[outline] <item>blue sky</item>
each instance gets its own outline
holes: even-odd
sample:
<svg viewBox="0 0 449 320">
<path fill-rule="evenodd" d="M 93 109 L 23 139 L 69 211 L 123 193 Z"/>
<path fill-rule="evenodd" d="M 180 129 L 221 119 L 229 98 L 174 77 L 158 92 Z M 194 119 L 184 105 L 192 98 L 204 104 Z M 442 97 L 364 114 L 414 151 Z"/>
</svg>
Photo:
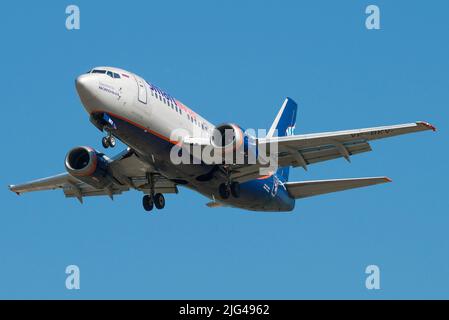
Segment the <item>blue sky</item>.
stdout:
<svg viewBox="0 0 449 320">
<path fill-rule="evenodd" d="M 449 224 L 446 164 L 449 90 L 448 1 L 133 1 L 75 1 L 81 10 L 81 31 L 65 30 L 65 8 L 71 2 L 3 2 L 0 19 L 2 75 L 2 132 L 0 240 L 0 298 L 59 298 L 242 299 L 353 298 L 368 299 L 391 298 L 449 298 Z M 291 180 L 324 179 L 386 175 L 394 179 L 392 184 L 301 200 L 292 215 L 251 213 L 233 209 L 208 209 L 203 197 L 183 188 L 177 196 L 167 196 L 167 209 L 149 216 L 141 208 L 141 194 L 132 191 L 111 202 L 108 198 L 87 199 L 83 206 L 74 200 L 65 200 L 61 191 L 16 196 L 8 191 L 6 185 L 64 172 L 63 160 L 68 149 L 78 145 L 91 145 L 101 150 L 100 132 L 90 124 L 75 92 L 74 77 L 97 65 L 111 65 L 130 70 L 157 84 L 214 123 L 233 121 L 247 128 L 268 128 L 285 96 L 291 96 L 299 103 L 297 134 L 427 120 L 439 127 L 436 135 L 429 132 L 372 143 L 374 152 L 354 157 L 351 165 L 342 160 L 311 166 L 307 173 L 298 168 L 291 173 Z M 370 31 L 365 28 L 365 7 L 371 3 L 380 6 L 382 30 Z M 81 291 L 68 291 L 65 287 L 65 267 L 74 263 L 81 268 Z M 381 268 L 381 291 L 368 291 L 365 287 L 365 267 L 374 263 Z"/>
</svg>

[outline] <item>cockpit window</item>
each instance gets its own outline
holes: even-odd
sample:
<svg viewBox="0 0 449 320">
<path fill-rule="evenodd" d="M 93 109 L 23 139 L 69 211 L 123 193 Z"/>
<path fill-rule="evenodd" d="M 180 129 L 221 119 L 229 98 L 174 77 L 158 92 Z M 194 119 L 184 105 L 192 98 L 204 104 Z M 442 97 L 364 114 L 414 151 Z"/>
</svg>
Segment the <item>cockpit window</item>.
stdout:
<svg viewBox="0 0 449 320">
<path fill-rule="evenodd" d="M 117 73 L 111 71 L 96 69 L 95 69 L 88 72 L 86 73 L 99 74 L 106 74 L 110 77 L 114 79 L 121 79 L 121 76 Z"/>
<path fill-rule="evenodd" d="M 102 74 L 106 74 L 106 70 L 94 70 L 96 69 L 92 70 L 92 73 Z"/>
</svg>

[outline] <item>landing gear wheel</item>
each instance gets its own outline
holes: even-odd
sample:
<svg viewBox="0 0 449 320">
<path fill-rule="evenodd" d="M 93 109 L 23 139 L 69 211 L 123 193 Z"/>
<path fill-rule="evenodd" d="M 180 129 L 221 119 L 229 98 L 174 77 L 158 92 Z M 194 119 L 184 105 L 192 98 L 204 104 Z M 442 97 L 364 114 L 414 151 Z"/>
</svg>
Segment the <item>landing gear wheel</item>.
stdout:
<svg viewBox="0 0 449 320">
<path fill-rule="evenodd" d="M 102 144 L 105 149 L 109 148 L 110 146 L 109 140 L 108 137 L 103 137 L 102 140 Z"/>
<path fill-rule="evenodd" d="M 223 183 L 219 187 L 219 193 L 222 199 L 225 199 L 223 200 L 229 199 L 231 192 L 231 191 L 228 185 Z"/>
<path fill-rule="evenodd" d="M 154 206 L 154 202 L 151 196 L 149 195 L 145 195 L 142 200 L 142 203 L 145 211 L 149 212 L 153 210 Z"/>
<path fill-rule="evenodd" d="M 107 138 L 109 143 L 109 145 L 112 149 L 113 148 L 116 146 L 116 140 L 112 135 Z"/>
<path fill-rule="evenodd" d="M 154 203 L 157 209 L 163 209 L 165 206 L 165 196 L 164 198 L 163 194 L 156 194 L 154 198 Z"/>
<path fill-rule="evenodd" d="M 230 189 L 231 193 L 234 198 L 239 198 L 240 196 L 240 183 L 236 182 L 233 182 L 230 187 Z"/>
</svg>

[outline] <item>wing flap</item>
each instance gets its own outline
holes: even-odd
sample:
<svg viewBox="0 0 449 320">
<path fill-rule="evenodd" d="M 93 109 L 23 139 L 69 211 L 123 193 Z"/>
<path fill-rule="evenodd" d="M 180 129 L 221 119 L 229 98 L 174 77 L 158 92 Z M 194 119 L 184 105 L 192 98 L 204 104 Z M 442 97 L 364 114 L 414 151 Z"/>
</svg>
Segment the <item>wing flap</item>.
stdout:
<svg viewBox="0 0 449 320">
<path fill-rule="evenodd" d="M 331 160 L 339 158 L 343 156 L 335 145 L 324 145 L 313 148 L 309 148 L 300 150 L 291 150 L 288 152 L 281 153 L 279 156 L 279 163 L 280 167 L 292 165 L 295 167 L 299 166 L 303 166 L 303 162 L 297 160 L 294 154 L 296 151 L 301 155 L 304 160 L 306 165 L 313 164 L 324 161 Z M 370 144 L 366 142 L 359 142 L 355 143 L 348 143 L 344 145 L 348 152 L 350 156 L 372 151 Z"/>
<path fill-rule="evenodd" d="M 384 177 L 375 177 L 373 178 L 364 178 L 346 179 L 326 180 L 316 181 L 294 182 L 286 183 L 285 185 L 291 197 L 299 199 L 325 194 L 369 186 L 391 182 L 390 178 Z"/>
<path fill-rule="evenodd" d="M 81 199 L 85 197 L 102 196 L 107 196 L 111 197 L 115 195 L 119 195 L 124 192 L 129 190 L 129 188 L 119 188 L 113 187 L 109 189 L 97 189 L 84 184 L 80 187 L 75 187 L 67 185 L 63 189 L 64 193 L 67 198 L 76 198 Z"/>
</svg>

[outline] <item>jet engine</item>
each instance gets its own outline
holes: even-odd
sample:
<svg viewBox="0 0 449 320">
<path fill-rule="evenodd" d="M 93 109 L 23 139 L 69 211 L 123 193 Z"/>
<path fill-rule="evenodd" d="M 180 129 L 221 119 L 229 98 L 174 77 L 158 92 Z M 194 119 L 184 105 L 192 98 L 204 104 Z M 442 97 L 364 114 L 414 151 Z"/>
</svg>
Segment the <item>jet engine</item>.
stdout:
<svg viewBox="0 0 449 320">
<path fill-rule="evenodd" d="M 211 144 L 214 148 L 214 152 L 220 154 L 223 161 L 227 164 L 244 164 L 255 160 L 257 156 L 257 146 L 256 139 L 244 132 L 244 130 L 239 126 L 235 124 L 224 124 L 215 128 L 214 132 L 211 138 Z"/>
<path fill-rule="evenodd" d="M 103 189 L 107 187 L 112 183 L 108 171 L 108 160 L 101 154 L 92 148 L 88 147 L 76 147 L 68 153 L 65 159 L 65 166 L 68 173 L 77 179 L 89 185 L 98 189 Z"/>
</svg>

